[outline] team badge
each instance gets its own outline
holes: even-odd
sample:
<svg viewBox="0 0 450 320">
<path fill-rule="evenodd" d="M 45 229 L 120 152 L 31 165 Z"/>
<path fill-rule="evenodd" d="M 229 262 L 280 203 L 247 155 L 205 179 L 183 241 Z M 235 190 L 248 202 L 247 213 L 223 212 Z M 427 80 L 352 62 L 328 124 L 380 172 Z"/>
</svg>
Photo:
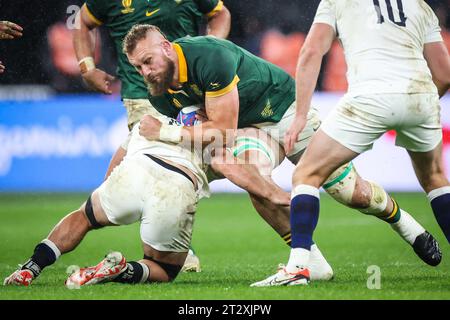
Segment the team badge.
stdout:
<svg viewBox="0 0 450 320">
<path fill-rule="evenodd" d="M 124 9 L 120 11 L 124 14 L 126 14 L 134 12 L 134 10 L 136 9 L 132 8 L 132 0 L 122 0 L 122 4 L 124 8 Z"/>
</svg>

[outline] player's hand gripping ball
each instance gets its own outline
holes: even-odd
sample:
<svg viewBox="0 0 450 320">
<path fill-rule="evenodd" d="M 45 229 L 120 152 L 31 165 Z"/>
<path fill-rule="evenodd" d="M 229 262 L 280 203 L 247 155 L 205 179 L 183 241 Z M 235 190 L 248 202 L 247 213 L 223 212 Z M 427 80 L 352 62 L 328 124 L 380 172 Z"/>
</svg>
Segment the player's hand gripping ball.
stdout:
<svg viewBox="0 0 450 320">
<path fill-rule="evenodd" d="M 201 109 L 200 108 L 196 106 L 188 106 L 190 107 L 186 107 L 182 108 L 176 118 L 177 122 L 184 126 L 192 126 L 201 123 L 201 121 L 196 117 L 197 113 L 197 111 Z"/>
</svg>

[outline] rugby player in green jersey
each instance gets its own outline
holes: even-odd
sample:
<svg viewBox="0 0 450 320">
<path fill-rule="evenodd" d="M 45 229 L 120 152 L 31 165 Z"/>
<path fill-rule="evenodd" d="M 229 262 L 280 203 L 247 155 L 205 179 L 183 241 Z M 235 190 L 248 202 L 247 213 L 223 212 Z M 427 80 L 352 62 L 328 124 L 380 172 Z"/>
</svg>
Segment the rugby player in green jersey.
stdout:
<svg viewBox="0 0 450 320">
<path fill-rule="evenodd" d="M 295 82 L 289 75 L 279 68 L 255 56 L 231 42 L 211 37 L 201 37 L 185 38 L 170 42 L 157 27 L 150 25 L 137 25 L 132 28 L 124 40 L 123 49 L 131 63 L 145 79 L 153 96 L 163 95 L 169 91 L 179 103 L 187 105 L 200 104 L 204 106 L 208 121 L 192 127 L 182 127 L 164 124 L 149 115 L 144 116 L 140 124 L 140 134 L 150 140 L 158 140 L 176 143 L 183 141 L 198 141 L 206 145 L 212 140 L 228 142 L 238 128 L 253 126 L 265 132 L 275 140 L 284 148 L 284 136 L 295 117 Z M 350 162 L 338 168 L 325 182 L 324 189 L 336 200 L 350 207 L 356 208 L 363 213 L 375 216 L 388 223 L 414 250 L 421 259 L 431 265 L 438 265 L 441 259 L 440 249 L 435 240 L 427 235 L 425 229 L 406 212 L 400 210 L 395 201 L 376 183 L 363 180 L 358 174 Z M 307 123 L 295 142 L 287 158 L 296 165 L 320 123 L 317 112 L 313 107 L 306 118 Z M 173 108 L 159 111 L 169 115 L 177 110 Z M 304 274 L 302 280 L 309 281 L 310 275 Z M 426 233 L 427 237 L 418 237 Z"/>
</svg>

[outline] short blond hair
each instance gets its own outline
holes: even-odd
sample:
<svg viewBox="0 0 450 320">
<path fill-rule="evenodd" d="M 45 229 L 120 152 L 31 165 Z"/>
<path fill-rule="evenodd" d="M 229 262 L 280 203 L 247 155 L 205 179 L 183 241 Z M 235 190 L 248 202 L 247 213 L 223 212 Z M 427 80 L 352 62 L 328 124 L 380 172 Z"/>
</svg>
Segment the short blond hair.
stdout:
<svg viewBox="0 0 450 320">
<path fill-rule="evenodd" d="M 160 29 L 156 26 L 148 24 L 137 24 L 132 27 L 124 38 L 123 43 L 122 49 L 125 54 L 129 54 L 133 52 L 138 42 L 147 37 L 148 32 L 153 32 L 155 31 L 159 33 L 167 40 L 167 38 Z"/>
</svg>

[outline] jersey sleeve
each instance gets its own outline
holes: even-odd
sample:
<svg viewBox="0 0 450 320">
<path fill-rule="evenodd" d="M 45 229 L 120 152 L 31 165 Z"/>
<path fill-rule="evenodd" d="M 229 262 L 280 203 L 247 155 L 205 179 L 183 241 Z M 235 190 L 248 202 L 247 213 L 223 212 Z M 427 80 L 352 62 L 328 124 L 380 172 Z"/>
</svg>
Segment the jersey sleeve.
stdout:
<svg viewBox="0 0 450 320">
<path fill-rule="evenodd" d="M 223 7 L 223 1 L 221 0 L 195 0 L 200 12 L 201 12 L 209 17 L 210 17 L 214 16 L 217 12 L 221 11 Z"/>
<path fill-rule="evenodd" d="M 335 0 L 322 0 L 319 5 L 314 19 L 313 24 L 318 23 L 322 23 L 330 25 L 334 30 L 335 32 L 337 31 L 336 22 L 336 5 Z"/>
<path fill-rule="evenodd" d="M 202 59 L 203 63 L 199 68 L 199 78 L 203 91 L 205 91 L 205 97 L 218 97 L 228 93 L 234 89 L 239 81 L 239 78 L 237 74 L 237 62 L 231 54 L 226 50 L 222 50 L 219 48 L 210 52 L 207 59 Z"/>
<path fill-rule="evenodd" d="M 440 42 L 444 41 L 443 40 L 441 33 L 441 29 L 439 25 L 439 21 L 437 17 L 434 13 L 430 7 L 431 14 L 429 15 L 431 16 L 430 23 L 427 29 L 424 40 L 424 43 Z"/>
<path fill-rule="evenodd" d="M 104 0 L 86 0 L 85 4 L 88 14 L 93 21 L 100 25 L 103 24 L 106 20 L 107 14 L 107 10 L 106 1 Z"/>
</svg>

